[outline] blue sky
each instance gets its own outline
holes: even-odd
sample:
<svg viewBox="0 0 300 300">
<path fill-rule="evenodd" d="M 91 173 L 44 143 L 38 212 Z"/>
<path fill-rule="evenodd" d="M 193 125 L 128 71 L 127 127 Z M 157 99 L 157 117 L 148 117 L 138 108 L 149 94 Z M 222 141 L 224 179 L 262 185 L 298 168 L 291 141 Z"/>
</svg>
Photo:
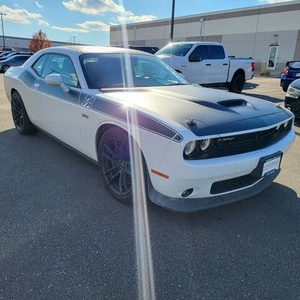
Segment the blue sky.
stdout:
<svg viewBox="0 0 300 300">
<path fill-rule="evenodd" d="M 62 1 L 56 0 L 0 0 L 0 13 L 3 13 L 3 23 L 5 36 L 13 36 L 29 38 L 40 29 L 47 34 L 49 40 L 67 42 L 72 42 L 96 45 L 109 45 L 109 26 L 124 23 L 134 23 L 152 20 L 166 19 L 171 17 L 172 0 L 66 0 Z M 203 0 L 175 0 L 175 17 L 234 9 L 288 1 L 280 0 Z M 0 31 L 2 36 L 2 28 Z"/>
</svg>

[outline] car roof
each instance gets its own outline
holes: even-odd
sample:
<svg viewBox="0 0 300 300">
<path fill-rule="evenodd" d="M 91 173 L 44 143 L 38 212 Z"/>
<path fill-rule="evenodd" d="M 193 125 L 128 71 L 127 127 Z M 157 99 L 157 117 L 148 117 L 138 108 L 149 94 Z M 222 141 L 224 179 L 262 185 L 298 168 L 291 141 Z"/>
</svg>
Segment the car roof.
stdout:
<svg viewBox="0 0 300 300">
<path fill-rule="evenodd" d="M 16 57 L 30 57 L 33 55 L 29 54 L 18 54 L 11 56 L 6 59 L 1 61 L 2 63 L 4 61 L 8 61 L 15 58 Z"/>
<path fill-rule="evenodd" d="M 186 41 L 182 42 L 173 42 L 166 45 L 166 46 L 169 45 L 178 45 L 191 44 L 195 45 L 193 44 L 206 45 L 222 45 L 223 43 L 218 42 L 202 41 Z"/>
<path fill-rule="evenodd" d="M 70 45 L 68 46 L 59 46 L 46 48 L 40 51 L 47 52 L 58 52 L 68 54 L 73 53 L 78 55 L 86 53 L 131 53 L 133 54 L 138 52 L 144 55 L 151 55 L 145 52 L 132 49 L 122 48 L 118 47 L 104 46 L 96 46 L 76 45 Z"/>
</svg>

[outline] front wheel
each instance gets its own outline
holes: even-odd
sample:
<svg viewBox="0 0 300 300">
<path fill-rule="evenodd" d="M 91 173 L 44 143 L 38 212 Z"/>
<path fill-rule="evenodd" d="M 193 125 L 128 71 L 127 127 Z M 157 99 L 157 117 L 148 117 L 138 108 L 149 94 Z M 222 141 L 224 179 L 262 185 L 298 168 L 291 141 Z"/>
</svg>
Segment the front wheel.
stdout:
<svg viewBox="0 0 300 300">
<path fill-rule="evenodd" d="M 128 136 L 127 132 L 115 128 L 111 128 L 104 133 L 100 140 L 98 148 L 98 158 L 99 166 L 103 181 L 110 194 L 117 200 L 124 203 L 129 204 L 132 202 L 132 184 L 131 169 L 130 150 Z"/>
<path fill-rule="evenodd" d="M 231 81 L 228 85 L 228 90 L 231 92 L 237 93 L 241 93 L 244 87 L 245 81 L 245 76 L 239 73 L 237 74 L 235 74 Z"/>
<path fill-rule="evenodd" d="M 12 93 L 11 108 L 12 116 L 15 127 L 20 134 L 24 135 L 28 135 L 36 133 L 37 130 L 31 122 L 26 111 L 24 104 L 20 95 L 16 92 Z"/>
</svg>

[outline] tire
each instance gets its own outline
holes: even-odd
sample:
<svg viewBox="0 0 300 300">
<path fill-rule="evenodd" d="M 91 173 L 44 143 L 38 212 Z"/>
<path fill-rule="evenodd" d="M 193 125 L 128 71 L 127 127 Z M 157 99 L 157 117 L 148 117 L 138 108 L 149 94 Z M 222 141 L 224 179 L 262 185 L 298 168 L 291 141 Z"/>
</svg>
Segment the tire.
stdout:
<svg viewBox="0 0 300 300">
<path fill-rule="evenodd" d="M 288 88 L 288 86 L 282 86 L 283 91 L 286 92 L 287 92 Z"/>
<path fill-rule="evenodd" d="M 8 70 L 10 66 L 9 65 L 5 65 L 3 66 L 2 67 L 2 72 L 4 73 Z"/>
<path fill-rule="evenodd" d="M 237 93 L 241 93 L 244 87 L 245 81 L 245 76 L 240 73 L 236 73 L 238 74 L 235 74 L 231 81 L 228 85 L 228 89 L 230 92 Z"/>
<path fill-rule="evenodd" d="M 37 131 L 36 127 L 32 124 L 29 118 L 27 113 L 23 102 L 21 97 L 17 91 L 12 94 L 11 107 L 12 116 L 15 127 L 20 134 L 25 135 L 30 135 L 36 133 Z"/>
<path fill-rule="evenodd" d="M 117 200 L 128 205 L 132 203 L 132 180 L 131 169 L 130 150 L 128 136 L 127 132 L 116 128 L 109 128 L 101 137 L 98 147 L 98 160 L 101 176 L 105 186 L 111 195 Z"/>
</svg>

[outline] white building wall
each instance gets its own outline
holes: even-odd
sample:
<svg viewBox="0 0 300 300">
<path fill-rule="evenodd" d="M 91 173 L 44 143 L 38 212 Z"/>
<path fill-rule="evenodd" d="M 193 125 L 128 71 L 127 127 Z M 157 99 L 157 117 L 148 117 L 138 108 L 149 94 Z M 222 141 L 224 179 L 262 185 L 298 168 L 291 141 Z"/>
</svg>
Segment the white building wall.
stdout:
<svg viewBox="0 0 300 300">
<path fill-rule="evenodd" d="M 300 1 L 294 1 L 226 11 L 175 18 L 173 41 L 191 41 L 195 40 L 214 41 L 222 42 L 226 44 L 229 54 L 238 57 L 253 57 L 258 64 L 259 71 L 264 68 L 268 59 L 268 55 L 270 46 L 278 45 L 278 52 L 276 68 L 272 72 L 277 74 L 281 72 L 285 64 L 289 60 L 300 59 L 300 23 L 299 19 L 300 13 Z M 170 42 L 170 20 L 158 20 L 156 21 L 146 22 L 127 25 L 128 39 L 128 43 L 131 44 L 162 47 Z M 110 34 L 111 45 L 120 45 L 124 42 L 120 33 L 121 26 L 112 26 Z"/>
<path fill-rule="evenodd" d="M 256 30 L 257 18 L 259 17 L 255 16 L 251 16 L 249 17 L 240 17 L 227 19 L 207 21 L 204 21 L 203 30 L 203 35 L 220 35 L 233 34 L 248 33 L 255 32 Z"/>
</svg>

